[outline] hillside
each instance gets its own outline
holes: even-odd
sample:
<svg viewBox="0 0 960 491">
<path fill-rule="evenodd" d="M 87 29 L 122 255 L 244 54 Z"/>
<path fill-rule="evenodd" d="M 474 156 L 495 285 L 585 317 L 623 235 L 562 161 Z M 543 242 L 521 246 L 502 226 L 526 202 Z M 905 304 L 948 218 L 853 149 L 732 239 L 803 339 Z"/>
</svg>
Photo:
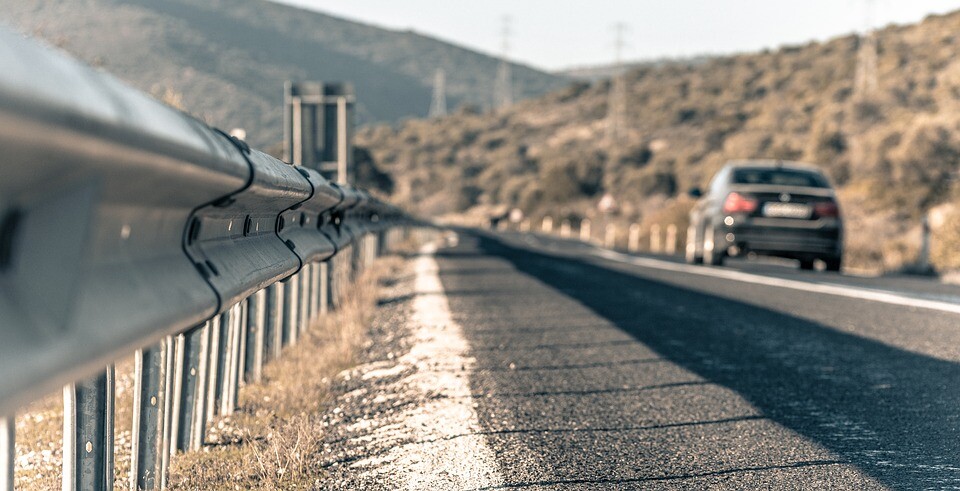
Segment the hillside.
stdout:
<svg viewBox="0 0 960 491">
<path fill-rule="evenodd" d="M 498 59 L 411 32 L 386 30 L 314 12 L 260 0 L 10 0 L 0 10 L 0 21 L 58 46 L 88 62 L 100 66 L 137 87 L 161 97 L 180 101 L 186 110 L 224 128 L 245 127 L 254 146 L 271 147 L 281 139 L 282 87 L 285 80 L 350 80 L 357 86 L 359 123 L 388 122 L 425 115 L 429 109 L 434 71 L 443 67 L 447 75 L 449 108 L 468 103 L 482 107 L 490 103 Z M 522 98 L 539 95 L 563 85 L 563 78 L 518 65 L 512 68 Z"/>
<path fill-rule="evenodd" d="M 622 145 L 610 146 L 605 136 L 609 82 L 581 83 L 494 114 L 461 113 L 436 121 L 410 121 L 398 128 L 374 127 L 361 133 L 359 139 L 397 180 L 396 200 L 432 214 L 519 207 L 531 216 L 595 217 L 598 198 L 610 192 L 621 205 L 613 220 L 650 223 L 666 220 L 683 223 L 687 188 L 703 185 L 727 160 L 739 158 L 777 158 L 810 161 L 824 166 L 841 190 L 841 204 L 848 221 L 848 242 L 851 264 L 881 264 L 890 269 L 909 262 L 917 247 L 920 219 L 928 209 L 957 198 L 956 174 L 960 165 L 960 36 L 960 13 L 931 17 L 918 25 L 888 27 L 878 33 L 878 88 L 862 97 L 854 97 L 854 74 L 860 41 L 854 36 L 759 53 L 716 58 L 696 65 L 676 64 L 636 69 L 628 74 L 627 137 Z"/>
</svg>

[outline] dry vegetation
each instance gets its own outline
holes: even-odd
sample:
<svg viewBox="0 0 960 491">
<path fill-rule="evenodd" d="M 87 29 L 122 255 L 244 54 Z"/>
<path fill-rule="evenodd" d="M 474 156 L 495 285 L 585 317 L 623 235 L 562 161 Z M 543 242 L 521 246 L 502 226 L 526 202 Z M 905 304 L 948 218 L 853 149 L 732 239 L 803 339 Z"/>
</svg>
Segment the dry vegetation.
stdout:
<svg viewBox="0 0 960 491">
<path fill-rule="evenodd" d="M 728 159 L 775 158 L 810 161 L 822 165 L 840 189 L 841 206 L 848 220 L 848 265 L 889 271 L 910 265 L 919 247 L 920 218 L 932 207 L 957 198 L 955 175 L 960 165 L 960 61 L 955 60 L 960 44 L 960 13 L 930 17 L 919 25 L 887 27 L 879 32 L 879 89 L 861 98 L 854 96 L 854 74 L 860 41 L 854 36 L 766 52 L 636 69 L 628 74 L 628 137 L 623 145 L 612 147 L 605 139 L 609 82 L 583 83 L 490 115 L 466 108 L 444 119 L 410 121 L 396 128 L 384 126 L 361 130 L 358 143 L 369 148 L 380 166 L 395 178 L 395 200 L 429 215 L 470 212 L 495 213 L 517 206 L 535 219 L 547 214 L 561 219 L 597 218 L 596 203 L 607 192 L 616 197 L 621 207 L 610 219 L 621 223 L 658 221 L 657 215 L 673 215 L 685 229 L 682 196 L 689 187 L 702 186 Z M 934 257 L 944 267 L 955 267 L 949 254 Z"/>
<path fill-rule="evenodd" d="M 266 489 L 271 490 L 300 489 L 315 489 L 320 481 L 318 459 L 324 432 L 322 412 L 331 399 L 328 391 L 331 378 L 341 371 L 353 365 L 355 353 L 366 341 L 367 326 L 375 309 L 380 278 L 393 274 L 401 264 L 399 259 L 389 258 L 380 261 L 347 290 L 344 303 L 335 314 L 323 317 L 307 333 L 296 346 L 287 349 L 282 357 L 266 367 L 263 384 L 248 386 L 241 391 L 239 409 L 233 416 L 219 418 L 212 422 L 208 445 L 202 451 L 179 456 L 174 462 L 171 475 L 172 489 Z"/>
<path fill-rule="evenodd" d="M 354 365 L 354 356 L 367 340 L 366 334 L 370 319 L 375 311 L 380 280 L 394 275 L 403 262 L 396 256 L 380 259 L 346 290 L 345 299 L 337 311 L 318 320 L 303 336 L 297 345 L 285 349 L 283 356 L 264 367 L 264 383 L 242 387 L 238 411 L 230 417 L 219 417 L 210 423 L 206 446 L 202 451 L 179 455 L 172 462 L 171 489 L 314 489 L 319 479 L 317 461 L 324 430 L 321 416 L 330 399 L 329 386 L 334 375 Z M 59 489 L 61 482 L 62 395 L 57 393 L 33 403 L 20 414 L 17 421 L 17 452 L 16 489 L 39 490 Z M 132 405 L 132 361 L 126 360 L 117 366 L 116 447 L 116 488 L 128 488 Z"/>
</svg>

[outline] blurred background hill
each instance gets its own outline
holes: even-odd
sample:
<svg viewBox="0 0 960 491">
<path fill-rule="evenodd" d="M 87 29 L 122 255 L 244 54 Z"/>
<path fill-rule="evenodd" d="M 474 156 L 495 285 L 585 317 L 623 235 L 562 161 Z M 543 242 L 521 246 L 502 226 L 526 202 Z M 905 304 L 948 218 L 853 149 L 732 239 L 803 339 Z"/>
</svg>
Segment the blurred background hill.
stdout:
<svg viewBox="0 0 960 491">
<path fill-rule="evenodd" d="M 495 113 L 462 112 L 442 119 L 408 121 L 397 127 L 379 126 L 361 131 L 359 141 L 396 180 L 396 199 L 431 215 L 518 207 L 532 217 L 597 218 L 597 201 L 609 192 L 620 207 L 609 219 L 622 222 L 673 222 L 685 227 L 686 190 L 704 185 L 728 159 L 773 158 L 808 161 L 822 165 L 840 189 L 841 205 L 847 217 L 850 264 L 881 265 L 891 270 L 909 263 L 918 246 L 920 221 L 927 211 L 957 198 L 956 177 L 960 162 L 960 13 L 929 17 L 918 25 L 892 26 L 877 31 L 877 89 L 856 95 L 854 84 L 860 40 L 852 35 L 825 42 L 691 62 L 659 62 L 627 72 L 626 136 L 618 146 L 609 142 L 607 121 L 610 80 L 576 82 L 563 89 Z"/>
<path fill-rule="evenodd" d="M 954 217 L 960 144 L 960 13 L 932 16 L 915 25 L 891 26 L 877 31 L 877 86 L 873 91 L 855 91 L 855 73 L 862 40 L 857 35 L 756 53 L 627 64 L 624 136 L 618 143 L 610 141 L 607 116 L 613 66 L 596 66 L 550 73 L 519 65 L 513 66 L 514 87 L 520 103 L 490 112 L 498 59 L 409 31 L 389 30 L 261 0 L 33 0 L 5 2 L 0 19 L 28 34 L 40 37 L 223 129 L 245 127 L 253 145 L 278 153 L 280 138 L 283 80 L 351 80 L 357 87 L 361 175 L 375 176 L 364 185 L 378 187 L 400 204 L 427 215 L 494 215 L 516 206 L 535 219 L 548 215 L 575 221 L 584 217 L 623 223 L 674 223 L 684 230 L 688 188 L 702 186 L 729 159 L 774 157 L 822 164 L 837 185 L 848 226 L 849 264 L 894 269 L 909 265 L 918 248 L 921 219 L 932 209 L 942 229 L 957 228 L 956 246 L 960 246 L 960 217 Z M 424 120 L 430 105 L 432 78 L 438 67 L 446 71 L 450 116 Z M 941 265 L 960 269 L 960 256 L 935 244 L 934 255 Z M 619 205 L 613 213 L 601 217 L 596 203 L 608 193 Z"/>
<path fill-rule="evenodd" d="M 221 128 L 246 127 L 251 143 L 260 148 L 274 147 L 282 138 L 282 93 L 284 80 L 353 81 L 358 95 L 358 123 L 391 122 L 427 115 L 435 70 L 445 70 L 449 107 L 467 104 L 483 107 L 490 106 L 499 59 L 410 31 L 389 30 L 262 0 L 12 0 L 3 2 L 0 20 L 27 34 L 45 39 L 87 62 L 102 67 L 137 87 L 174 103 Z M 517 98 L 536 96 L 564 85 L 565 78 L 521 65 L 512 66 Z"/>
</svg>

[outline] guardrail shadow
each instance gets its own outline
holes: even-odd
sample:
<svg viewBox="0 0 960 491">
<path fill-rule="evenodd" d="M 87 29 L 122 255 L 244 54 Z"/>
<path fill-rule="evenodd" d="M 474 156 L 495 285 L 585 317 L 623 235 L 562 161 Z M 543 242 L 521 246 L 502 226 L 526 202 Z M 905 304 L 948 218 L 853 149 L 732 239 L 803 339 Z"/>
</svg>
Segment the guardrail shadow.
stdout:
<svg viewBox="0 0 960 491">
<path fill-rule="evenodd" d="M 631 275 L 598 265 L 595 261 L 552 256 L 510 246 L 487 236 L 477 236 L 481 250 L 508 260 L 516 268 L 585 305 L 667 359 L 713 382 L 733 390 L 772 420 L 834 452 L 840 458 L 889 486 L 912 489 L 956 485 L 960 479 L 960 364 L 914 353 L 788 314 Z M 570 267 L 556 267 L 558 260 Z"/>
</svg>

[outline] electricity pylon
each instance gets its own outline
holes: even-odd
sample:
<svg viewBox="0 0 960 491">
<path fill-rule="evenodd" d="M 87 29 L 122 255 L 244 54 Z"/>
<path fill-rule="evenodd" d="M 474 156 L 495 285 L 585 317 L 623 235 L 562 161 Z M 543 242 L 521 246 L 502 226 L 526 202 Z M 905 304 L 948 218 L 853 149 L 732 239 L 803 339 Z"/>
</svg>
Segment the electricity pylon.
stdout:
<svg viewBox="0 0 960 491">
<path fill-rule="evenodd" d="M 854 84 L 854 94 L 856 100 L 862 100 L 878 89 L 878 49 L 875 29 L 872 24 L 873 20 L 874 0 L 865 0 L 865 22 L 864 29 L 859 38 L 859 45 Z"/>
<path fill-rule="evenodd" d="M 626 131 L 627 107 L 627 90 L 624 70 L 622 62 L 622 52 L 625 46 L 624 34 L 627 28 L 625 24 L 619 23 L 614 26 L 615 39 L 614 44 L 615 55 L 614 74 L 610 84 L 608 100 L 607 123 L 607 142 L 611 151 L 616 151 L 621 148 Z"/>
<path fill-rule="evenodd" d="M 447 113 L 445 72 L 443 69 L 437 69 L 434 76 L 433 93 L 432 101 L 429 112 L 429 117 L 433 118 L 445 116 Z"/>
<path fill-rule="evenodd" d="M 513 90 L 511 76 L 511 66 L 507 59 L 509 51 L 509 40 L 511 33 L 511 18 L 508 16 L 504 16 L 501 34 L 502 38 L 501 51 L 501 57 L 494 88 L 494 108 L 497 109 L 512 105 L 513 101 Z"/>
</svg>

